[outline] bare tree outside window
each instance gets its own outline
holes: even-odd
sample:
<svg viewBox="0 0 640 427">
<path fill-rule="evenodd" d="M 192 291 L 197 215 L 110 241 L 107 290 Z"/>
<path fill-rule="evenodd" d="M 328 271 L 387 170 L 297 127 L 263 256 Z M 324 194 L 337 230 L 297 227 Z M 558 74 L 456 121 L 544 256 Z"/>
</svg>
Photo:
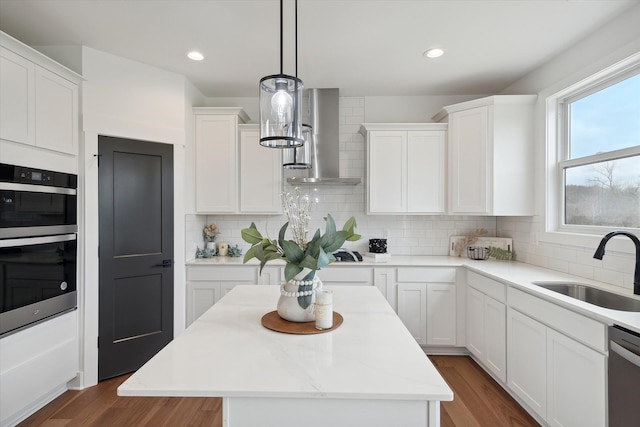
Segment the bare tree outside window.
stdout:
<svg viewBox="0 0 640 427">
<path fill-rule="evenodd" d="M 569 168 L 565 172 L 565 224 L 581 225 L 608 226 L 631 228 L 640 228 L 640 158 L 634 157 L 630 158 L 609 161 L 596 164 Z M 616 173 L 621 163 L 626 170 L 634 170 L 638 173 L 623 174 L 622 172 Z M 592 176 L 586 179 L 580 177 L 589 169 Z"/>
</svg>

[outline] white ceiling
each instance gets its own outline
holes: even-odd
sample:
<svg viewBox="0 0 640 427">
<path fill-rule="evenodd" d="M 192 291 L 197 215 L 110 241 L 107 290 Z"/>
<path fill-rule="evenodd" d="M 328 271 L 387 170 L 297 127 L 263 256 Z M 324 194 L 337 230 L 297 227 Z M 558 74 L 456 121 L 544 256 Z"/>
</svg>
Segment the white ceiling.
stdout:
<svg viewBox="0 0 640 427">
<path fill-rule="evenodd" d="M 307 87 L 338 87 L 346 96 L 383 95 L 465 95 L 497 93 L 637 4 L 639 0 L 508 0 L 496 1 L 474 0 L 459 1 L 403 0 L 298 0 L 298 74 Z M 0 0 L 0 29 L 31 46 L 83 45 L 183 74 L 207 97 L 257 96 L 257 83 L 262 76 L 279 73 L 279 1 L 273 0 Z M 445 57 L 429 61 L 421 54 L 432 46 L 446 49 Z M 199 64 L 186 59 L 185 54 L 190 49 L 200 50 L 207 58 Z M 293 54 L 285 53 L 285 73 L 293 74 Z M 292 21 L 285 18 L 286 44 L 293 39 Z M 293 0 L 285 0 L 285 14 L 293 17 Z"/>
</svg>

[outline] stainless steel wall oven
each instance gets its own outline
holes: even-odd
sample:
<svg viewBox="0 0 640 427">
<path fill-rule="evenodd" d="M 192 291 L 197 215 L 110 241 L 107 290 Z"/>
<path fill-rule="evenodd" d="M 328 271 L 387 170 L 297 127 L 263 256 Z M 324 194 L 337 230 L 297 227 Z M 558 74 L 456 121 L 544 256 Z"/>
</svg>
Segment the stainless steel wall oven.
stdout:
<svg viewBox="0 0 640 427">
<path fill-rule="evenodd" d="M 77 175 L 4 164 L 0 164 L 0 336 L 11 333 L 51 317 L 77 308 Z"/>
</svg>

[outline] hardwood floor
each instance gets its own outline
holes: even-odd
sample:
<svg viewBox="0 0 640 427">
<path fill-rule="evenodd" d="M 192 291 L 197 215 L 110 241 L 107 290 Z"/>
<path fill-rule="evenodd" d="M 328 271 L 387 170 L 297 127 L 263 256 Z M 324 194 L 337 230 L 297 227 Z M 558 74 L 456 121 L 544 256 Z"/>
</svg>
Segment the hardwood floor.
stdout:
<svg viewBox="0 0 640 427">
<path fill-rule="evenodd" d="M 535 420 L 500 386 L 469 357 L 457 356 L 428 356 L 434 365 L 454 392 L 454 401 L 441 403 L 441 427 L 508 426 L 540 426 Z"/>
<path fill-rule="evenodd" d="M 125 375 L 99 383 L 97 386 L 80 391 L 68 391 L 20 424 L 19 427 L 27 427 L 90 426 L 94 427 L 133 426 L 169 426 L 173 427 L 192 426 L 222 427 L 221 398 L 164 398 L 118 397 L 115 390 L 129 375 Z M 497 384 L 469 357 L 459 356 L 429 356 L 433 363 L 450 386 L 454 391 L 454 401 L 441 403 L 441 427 L 484 427 L 535 426 L 539 425 Z"/>
</svg>

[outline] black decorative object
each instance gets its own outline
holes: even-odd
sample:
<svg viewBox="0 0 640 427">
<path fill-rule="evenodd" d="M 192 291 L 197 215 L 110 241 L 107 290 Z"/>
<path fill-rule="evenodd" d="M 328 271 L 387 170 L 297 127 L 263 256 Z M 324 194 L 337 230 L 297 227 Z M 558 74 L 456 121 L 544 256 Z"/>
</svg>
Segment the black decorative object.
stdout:
<svg viewBox="0 0 640 427">
<path fill-rule="evenodd" d="M 374 253 L 387 253 L 387 239 L 381 239 L 377 238 L 375 239 L 369 239 L 369 252 Z"/>
</svg>

